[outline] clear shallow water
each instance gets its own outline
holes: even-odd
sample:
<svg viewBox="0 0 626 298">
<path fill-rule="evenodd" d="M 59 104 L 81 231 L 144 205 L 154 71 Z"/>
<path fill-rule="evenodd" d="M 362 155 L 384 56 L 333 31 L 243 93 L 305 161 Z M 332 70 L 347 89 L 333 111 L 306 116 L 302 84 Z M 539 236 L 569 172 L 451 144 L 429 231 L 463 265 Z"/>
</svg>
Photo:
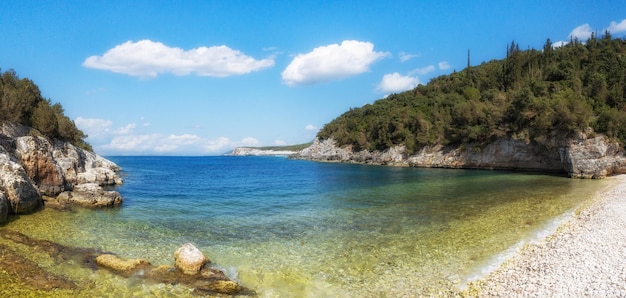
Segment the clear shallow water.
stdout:
<svg viewBox="0 0 626 298">
<path fill-rule="evenodd" d="M 270 157 L 111 157 L 123 170 L 124 185 L 118 188 L 125 200 L 122 208 L 93 211 L 78 209 L 74 212 L 44 211 L 23 217 L 5 226 L 33 237 L 79 247 L 95 247 L 130 258 L 146 258 L 154 264 L 173 264 L 173 251 L 186 242 L 192 242 L 230 275 L 263 297 L 376 296 L 451 295 L 468 280 L 492 264 L 494 257 L 545 230 L 556 217 L 571 210 L 592 195 L 605 183 L 601 181 L 577 180 L 551 176 L 490 171 L 403 168 L 323 163 Z M 189 290 L 179 286 L 149 285 L 70 264 L 56 265 L 44 256 L 31 256 L 52 270 L 88 284 L 84 293 L 107 295 L 187 295 Z"/>
</svg>

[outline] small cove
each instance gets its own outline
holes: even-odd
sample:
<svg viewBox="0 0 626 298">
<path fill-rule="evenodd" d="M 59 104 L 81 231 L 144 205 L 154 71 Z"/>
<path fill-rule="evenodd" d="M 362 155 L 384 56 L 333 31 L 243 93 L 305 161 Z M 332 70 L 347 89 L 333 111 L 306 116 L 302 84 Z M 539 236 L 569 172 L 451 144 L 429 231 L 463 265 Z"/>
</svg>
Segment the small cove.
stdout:
<svg viewBox="0 0 626 298">
<path fill-rule="evenodd" d="M 126 200 L 121 208 L 100 210 L 75 209 L 72 213 L 47 209 L 15 220 L 1 228 L 17 231 L 37 239 L 44 239 L 69 246 L 96 248 L 130 258 L 146 258 L 155 265 L 173 263 L 172 254 L 183 243 L 191 241 L 231 276 L 263 297 L 341 296 L 388 297 L 419 295 L 453 295 L 466 280 L 490 264 L 496 256 L 550 228 L 551 224 L 593 196 L 606 182 L 583 180 L 536 174 L 489 171 L 401 168 L 321 163 L 272 157 L 111 157 L 123 170 L 125 184 L 118 189 Z M 18 253 L 38 263 L 42 268 L 69 278 L 80 285 L 79 289 L 59 291 L 60 295 L 86 294 L 98 296 L 132 295 L 189 296 L 189 289 L 177 285 L 143 284 L 137 280 L 121 278 L 100 270 L 95 271 L 70 262 L 58 262 L 43 254 L 0 238 L 0 244 L 10 245 Z"/>
</svg>

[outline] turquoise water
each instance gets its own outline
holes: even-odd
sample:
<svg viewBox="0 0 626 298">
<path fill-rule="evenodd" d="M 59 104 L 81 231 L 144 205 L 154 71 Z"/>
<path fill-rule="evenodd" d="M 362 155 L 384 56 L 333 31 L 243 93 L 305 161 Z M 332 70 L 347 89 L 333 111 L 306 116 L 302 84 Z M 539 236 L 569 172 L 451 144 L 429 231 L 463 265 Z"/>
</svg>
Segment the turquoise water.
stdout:
<svg viewBox="0 0 626 298">
<path fill-rule="evenodd" d="M 79 247 L 94 247 L 130 258 L 146 258 L 154 264 L 172 264 L 172 253 L 185 242 L 192 242 L 231 276 L 263 297 L 380 297 L 425 295 L 452 296 L 472 277 L 493 265 L 494 257 L 537 235 L 551 225 L 557 217 L 572 210 L 601 187 L 602 182 L 533 174 L 469 170 L 425 169 L 322 163 L 273 157 L 109 157 L 123 168 L 124 185 L 117 189 L 125 199 L 122 208 L 63 212 L 48 209 L 29 216 L 24 216 L 4 227 L 16 230 L 33 237 Z M 189 291 L 178 286 L 141 284 L 100 272 L 95 273 L 65 264 L 63 268 L 51 263 L 48 268 L 84 282 L 98 279 L 95 285 L 84 290 L 86 294 L 185 296 Z"/>
</svg>

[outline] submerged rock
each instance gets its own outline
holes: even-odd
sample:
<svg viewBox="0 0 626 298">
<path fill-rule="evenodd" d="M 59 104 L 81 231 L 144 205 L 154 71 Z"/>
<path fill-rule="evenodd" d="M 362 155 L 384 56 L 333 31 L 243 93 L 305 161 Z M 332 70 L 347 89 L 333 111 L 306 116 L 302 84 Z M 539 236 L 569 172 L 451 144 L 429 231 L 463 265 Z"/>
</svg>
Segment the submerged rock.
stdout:
<svg viewBox="0 0 626 298">
<path fill-rule="evenodd" d="M 242 287 L 237 283 L 233 281 L 229 280 L 218 280 L 212 283 L 211 283 L 206 286 L 201 286 L 197 288 L 201 290 L 206 290 L 219 293 L 232 295 L 242 291 Z"/>
<path fill-rule="evenodd" d="M 142 269 L 147 268 L 151 265 L 147 260 L 143 259 L 124 259 L 116 256 L 112 254 L 104 254 L 96 257 L 95 261 L 97 265 L 107 268 L 125 276 L 129 276 L 138 271 Z"/>
<path fill-rule="evenodd" d="M 56 263 L 66 263 L 71 260 L 73 262 L 94 270 L 105 269 L 116 275 L 152 283 L 182 284 L 194 289 L 201 294 L 206 293 L 211 295 L 220 294 L 232 295 L 237 294 L 254 296 L 255 292 L 241 286 L 235 281 L 227 277 L 225 273 L 218 269 L 208 267 L 206 263 L 202 266 L 199 273 L 192 275 L 184 273 L 175 266 L 167 265 L 153 266 L 147 259 L 125 259 L 112 253 L 104 252 L 97 249 L 74 247 L 63 245 L 49 241 L 31 238 L 21 233 L 7 229 L 0 229 L 0 237 L 7 241 L 28 246 L 34 251 L 48 254 Z M 9 273 L 18 277 L 25 282 L 30 282 L 34 280 L 43 280 L 45 284 L 40 287 L 45 290 L 53 290 L 57 288 L 75 288 L 74 282 L 49 274 L 33 263 L 20 257 L 0 243 L 0 268 L 6 269 Z M 39 287 L 36 283 L 34 286 Z"/>
<path fill-rule="evenodd" d="M 178 249 L 174 254 L 175 263 L 175 267 L 185 274 L 190 275 L 195 275 L 200 273 L 200 271 L 204 265 L 210 262 L 209 258 L 208 258 L 197 248 L 192 244 L 190 243 L 186 243 Z"/>
</svg>

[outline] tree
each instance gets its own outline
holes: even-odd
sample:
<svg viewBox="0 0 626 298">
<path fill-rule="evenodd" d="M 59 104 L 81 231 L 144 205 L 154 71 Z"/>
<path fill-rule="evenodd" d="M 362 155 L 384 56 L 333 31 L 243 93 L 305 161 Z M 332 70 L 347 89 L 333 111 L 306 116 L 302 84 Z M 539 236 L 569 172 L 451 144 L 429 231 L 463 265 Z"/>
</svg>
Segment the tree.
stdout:
<svg viewBox="0 0 626 298">
<path fill-rule="evenodd" d="M 50 100 L 43 98 L 37 84 L 26 78 L 20 79 L 13 69 L 0 74 L 0 120 L 15 122 L 24 125 L 33 127 L 49 138 L 57 138 L 71 143 L 87 150 L 92 150 L 91 146 L 85 142 L 86 135 L 76 127 L 75 123 L 66 116 L 62 107 L 59 103 L 52 104 Z"/>
<path fill-rule="evenodd" d="M 40 101 L 37 105 L 33 112 L 32 119 L 32 126 L 43 134 L 49 137 L 55 137 L 57 133 L 58 125 L 57 118 L 54 111 L 50 105 L 48 101 Z"/>
</svg>

